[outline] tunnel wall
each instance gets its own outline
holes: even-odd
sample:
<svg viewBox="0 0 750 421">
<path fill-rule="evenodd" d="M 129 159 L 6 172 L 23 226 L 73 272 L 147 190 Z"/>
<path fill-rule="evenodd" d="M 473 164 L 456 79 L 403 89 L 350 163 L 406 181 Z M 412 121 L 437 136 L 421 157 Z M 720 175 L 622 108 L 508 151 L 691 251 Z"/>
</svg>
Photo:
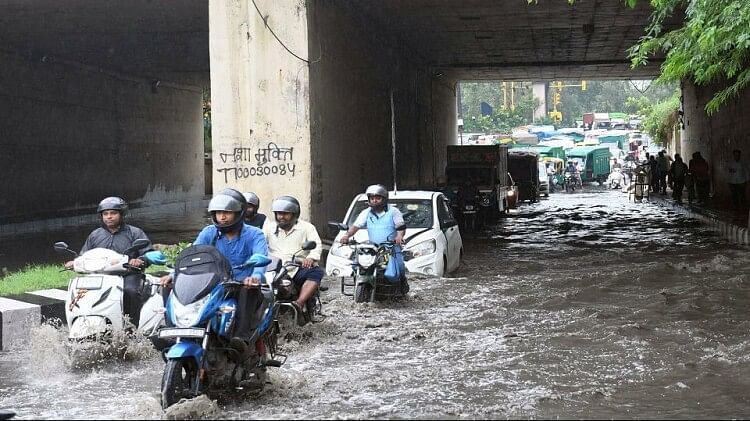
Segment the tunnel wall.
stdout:
<svg viewBox="0 0 750 421">
<path fill-rule="evenodd" d="M 302 205 L 301 218 L 309 219 L 310 199 L 310 188 L 313 171 L 310 155 L 309 90 L 308 58 L 307 15 L 304 1 L 277 2 L 270 0 L 256 0 L 254 5 L 250 0 L 212 0 L 209 4 L 209 36 L 211 73 L 213 189 L 215 193 L 228 186 L 244 192 L 254 191 L 261 198 L 260 212 L 269 213 L 272 200 L 281 195 L 294 195 Z M 258 10 L 267 18 L 265 23 Z M 271 30 L 279 37 L 278 41 Z"/>
<path fill-rule="evenodd" d="M 312 194 L 313 220 L 319 227 L 327 220 L 341 220 L 352 198 L 371 184 L 381 183 L 392 189 L 394 179 L 393 175 L 391 111 L 391 91 L 395 110 L 396 166 L 396 181 L 399 189 L 432 187 L 436 175 L 444 169 L 445 147 L 457 132 L 455 82 L 442 79 L 421 62 L 419 56 L 396 37 L 383 31 L 377 22 L 346 1 L 319 0 L 309 2 L 310 56 L 316 60 L 310 67 L 311 156 L 313 164 Z"/>
<path fill-rule="evenodd" d="M 681 134 L 681 151 L 687 162 L 694 152 L 699 151 L 708 162 L 711 169 L 712 181 L 713 200 L 727 205 L 731 199 L 727 183 L 728 178 L 727 165 L 732 159 L 732 150 L 739 149 L 742 153 L 742 161 L 746 166 L 750 166 L 750 121 L 747 117 L 747 111 L 750 107 L 750 89 L 746 89 L 735 99 L 729 101 L 717 112 L 709 116 L 705 111 L 705 105 L 721 87 L 717 85 L 701 87 L 688 82 L 683 82 L 682 87 L 684 119 L 685 128 Z"/>
<path fill-rule="evenodd" d="M 0 68 L 0 151 L 0 166 L 4 179 L 0 186 L 0 224 L 57 217 L 84 211 L 89 213 L 104 196 L 121 195 L 134 206 L 154 204 L 199 197 L 203 194 L 203 140 L 201 90 L 162 82 L 154 91 L 150 81 L 44 56 L 25 56 L 12 52 L 0 52 L 3 64 Z"/>
</svg>

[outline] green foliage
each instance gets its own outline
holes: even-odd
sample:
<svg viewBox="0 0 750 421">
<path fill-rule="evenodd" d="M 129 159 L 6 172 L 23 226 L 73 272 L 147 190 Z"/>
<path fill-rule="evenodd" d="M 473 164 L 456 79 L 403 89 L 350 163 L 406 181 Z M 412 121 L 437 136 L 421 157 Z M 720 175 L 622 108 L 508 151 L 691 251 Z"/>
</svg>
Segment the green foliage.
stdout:
<svg viewBox="0 0 750 421">
<path fill-rule="evenodd" d="M 642 123 L 644 131 L 648 133 L 656 143 L 665 144 L 669 134 L 677 122 L 676 115 L 680 105 L 680 94 L 678 90 L 675 90 L 674 94 L 667 99 L 659 102 L 653 103 L 644 98 L 638 99 L 632 98 L 633 102 L 639 106 L 639 114 L 644 116 Z"/>
<path fill-rule="evenodd" d="M 175 259 L 180 252 L 191 245 L 193 243 L 185 242 L 181 242 L 177 244 L 167 245 L 163 245 L 158 248 L 166 257 L 167 262 L 167 266 L 174 266 Z"/>
<path fill-rule="evenodd" d="M 725 86 L 706 105 L 705 110 L 711 115 L 730 99 L 736 96 L 750 84 L 750 8 L 745 0 L 651 0 L 653 10 L 650 22 L 645 34 L 638 43 L 629 49 L 629 54 L 633 67 L 645 65 L 650 57 L 661 51 L 666 52 L 666 58 L 661 68 L 662 72 L 659 79 L 663 81 L 679 81 L 683 79 L 690 80 L 698 85 L 721 83 Z M 686 18 L 683 26 L 673 30 L 665 30 L 664 26 L 665 20 L 681 9 L 685 9 Z M 637 0 L 626 0 L 627 4 L 633 7 Z"/>
<path fill-rule="evenodd" d="M 55 288 L 63 288 L 67 287 L 68 283 L 76 274 L 71 271 L 63 270 L 62 265 L 30 265 L 20 271 L 9 274 L 0 279 L 0 296 L 4 296 L 18 294 L 30 291 Z"/>
</svg>

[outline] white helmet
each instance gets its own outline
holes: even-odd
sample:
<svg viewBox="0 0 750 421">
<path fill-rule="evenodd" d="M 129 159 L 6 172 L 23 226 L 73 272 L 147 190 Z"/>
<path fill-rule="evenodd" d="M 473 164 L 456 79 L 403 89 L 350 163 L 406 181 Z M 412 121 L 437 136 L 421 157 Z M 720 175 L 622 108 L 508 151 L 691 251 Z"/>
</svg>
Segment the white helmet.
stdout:
<svg viewBox="0 0 750 421">
<path fill-rule="evenodd" d="M 384 198 L 386 201 L 388 198 L 388 192 L 386 188 L 382 185 L 378 184 L 374 184 L 376 185 L 371 185 L 367 188 L 365 193 L 368 197 L 372 195 L 380 196 Z"/>
</svg>

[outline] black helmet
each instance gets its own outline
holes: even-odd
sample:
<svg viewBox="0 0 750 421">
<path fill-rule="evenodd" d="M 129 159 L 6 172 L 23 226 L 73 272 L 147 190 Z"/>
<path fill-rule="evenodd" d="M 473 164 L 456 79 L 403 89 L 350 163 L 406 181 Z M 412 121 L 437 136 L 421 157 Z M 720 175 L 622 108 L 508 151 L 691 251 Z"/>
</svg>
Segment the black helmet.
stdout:
<svg viewBox="0 0 750 421">
<path fill-rule="evenodd" d="M 301 208 L 299 203 L 297 199 L 291 196 L 285 195 L 284 196 L 280 196 L 273 201 L 271 208 L 272 212 L 288 212 L 293 214 L 295 219 L 299 217 Z"/>
<path fill-rule="evenodd" d="M 240 201 L 232 195 L 221 193 L 219 193 L 212 198 L 209 203 L 208 208 L 209 213 L 211 213 L 211 217 L 214 224 L 221 232 L 227 232 L 233 230 L 244 223 L 244 216 L 246 207 L 246 203 Z M 215 213 L 217 211 L 225 211 L 234 212 L 238 214 L 236 219 L 231 224 L 227 225 L 220 224 L 217 220 Z"/>
<path fill-rule="evenodd" d="M 101 214 L 104 210 L 118 210 L 123 217 L 126 214 L 128 207 L 127 203 L 121 198 L 112 196 L 114 197 L 108 197 L 102 200 L 99 204 L 96 212 Z"/>
<path fill-rule="evenodd" d="M 261 207 L 260 206 L 260 200 L 257 194 L 253 192 L 247 192 L 242 194 L 245 198 L 247 203 L 253 205 L 257 208 Z"/>
</svg>

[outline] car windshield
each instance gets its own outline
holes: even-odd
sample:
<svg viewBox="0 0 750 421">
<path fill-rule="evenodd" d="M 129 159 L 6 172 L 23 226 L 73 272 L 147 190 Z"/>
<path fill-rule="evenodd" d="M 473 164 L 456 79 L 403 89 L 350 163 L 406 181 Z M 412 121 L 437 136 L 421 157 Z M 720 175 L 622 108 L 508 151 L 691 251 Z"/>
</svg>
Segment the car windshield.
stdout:
<svg viewBox="0 0 750 421">
<path fill-rule="evenodd" d="M 433 222 L 432 201 L 428 199 L 389 199 L 389 205 L 397 207 L 403 215 L 407 228 L 432 228 Z M 353 209 L 346 224 L 350 226 L 355 222 L 357 217 L 368 205 L 366 201 L 357 201 Z"/>
</svg>

